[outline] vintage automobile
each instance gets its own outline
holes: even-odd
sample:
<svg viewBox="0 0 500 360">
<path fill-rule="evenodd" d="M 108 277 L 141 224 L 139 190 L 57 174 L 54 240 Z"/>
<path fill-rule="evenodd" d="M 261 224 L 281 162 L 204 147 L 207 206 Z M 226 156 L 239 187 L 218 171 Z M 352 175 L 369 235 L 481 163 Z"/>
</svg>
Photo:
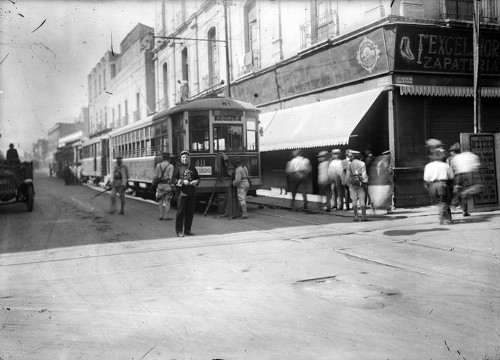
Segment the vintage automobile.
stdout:
<svg viewBox="0 0 500 360">
<path fill-rule="evenodd" d="M 25 203 L 28 211 L 32 211 L 34 204 L 33 166 L 33 162 L 2 162 L 0 159 L 0 205 L 10 204 L 18 202 Z"/>
</svg>

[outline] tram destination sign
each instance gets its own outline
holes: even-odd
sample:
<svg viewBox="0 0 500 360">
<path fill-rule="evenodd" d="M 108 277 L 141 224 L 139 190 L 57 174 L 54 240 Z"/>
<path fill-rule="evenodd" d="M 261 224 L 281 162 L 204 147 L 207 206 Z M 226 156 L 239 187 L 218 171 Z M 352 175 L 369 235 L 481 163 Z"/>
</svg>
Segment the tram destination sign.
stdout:
<svg viewBox="0 0 500 360">
<path fill-rule="evenodd" d="M 228 122 L 241 121 L 242 119 L 241 112 L 227 111 L 214 111 L 214 119 L 215 121 Z"/>
</svg>

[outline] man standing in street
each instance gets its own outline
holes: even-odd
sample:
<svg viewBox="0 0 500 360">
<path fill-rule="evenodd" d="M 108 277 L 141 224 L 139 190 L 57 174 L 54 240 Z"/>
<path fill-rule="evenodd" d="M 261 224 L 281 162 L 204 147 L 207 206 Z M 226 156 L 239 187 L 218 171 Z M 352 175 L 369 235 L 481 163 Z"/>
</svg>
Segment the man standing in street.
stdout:
<svg viewBox="0 0 500 360">
<path fill-rule="evenodd" d="M 183 237 L 184 235 L 191 236 L 195 234 L 191 232 L 192 223 L 194 215 L 196 196 L 196 186 L 198 186 L 200 181 L 198 173 L 195 167 L 190 162 L 190 155 L 188 151 L 185 150 L 180 153 L 181 162 L 175 167 L 172 181 L 178 188 L 176 224 L 176 233 L 178 237 Z"/>
<path fill-rule="evenodd" d="M 451 201 L 451 193 L 450 184 L 454 177 L 454 174 L 452 169 L 446 161 L 446 155 L 444 149 L 436 149 L 429 157 L 432 161 L 425 166 L 423 178 L 425 182 L 425 185 L 431 197 L 438 202 L 439 210 L 439 216 L 440 224 L 452 224 L 450 205 Z"/>
<path fill-rule="evenodd" d="M 247 168 L 243 162 L 239 159 L 234 159 L 235 169 L 235 178 L 233 181 L 233 186 L 235 186 L 237 190 L 237 196 L 242 212 L 241 219 L 247 219 L 248 217 L 246 198 L 248 190 L 250 187 L 249 173 Z"/>
<path fill-rule="evenodd" d="M 362 214 L 361 221 L 367 221 L 365 200 L 366 198 L 366 190 L 368 182 L 368 176 L 366 170 L 366 166 L 364 162 L 360 160 L 361 158 L 361 152 L 354 150 L 350 150 L 348 157 L 349 161 L 346 172 L 346 176 L 349 186 L 349 190 L 352 201 L 352 205 L 354 214 L 354 221 L 358 221 L 358 199 L 359 201 L 359 206 L 361 209 Z"/>
<path fill-rule="evenodd" d="M 331 184 L 331 190 L 333 201 L 333 210 L 342 210 L 344 205 L 345 200 L 346 209 L 349 210 L 349 199 L 345 199 L 344 185 L 342 184 L 342 180 L 344 176 L 345 168 L 348 162 L 342 159 L 342 151 L 339 149 L 333 149 L 331 153 L 331 158 L 329 164 L 328 173 Z"/>
<path fill-rule="evenodd" d="M 331 207 L 332 187 L 330 179 L 328 172 L 329 168 L 330 160 L 329 151 L 323 150 L 318 153 L 318 182 L 319 194 L 321 197 L 321 201 L 320 210 L 324 210 L 327 212 L 331 212 Z"/>
<path fill-rule="evenodd" d="M 112 186 L 111 195 L 111 206 L 110 213 L 114 213 L 116 210 L 115 202 L 117 192 L 119 195 L 121 205 L 119 214 L 124 215 L 125 197 L 125 191 L 128 179 L 128 168 L 122 164 L 122 157 L 118 156 L 116 159 L 117 164 L 113 172 Z"/>
<path fill-rule="evenodd" d="M 301 190 L 303 198 L 303 208 L 307 210 L 307 197 L 306 188 L 308 179 L 312 169 L 310 161 L 302 156 L 302 151 L 299 149 L 297 149 L 292 152 L 294 158 L 287 163 L 286 172 L 290 179 L 290 183 L 292 195 L 291 207 L 293 211 L 295 208 L 295 198 L 298 191 Z"/>
<path fill-rule="evenodd" d="M 173 176 L 174 166 L 169 162 L 170 158 L 170 153 L 164 152 L 162 155 L 162 162 L 156 165 L 154 182 L 156 183 L 156 201 L 158 202 L 159 210 L 159 220 L 173 220 L 170 216 L 170 212 L 171 202 L 174 194 L 171 181 Z"/>
</svg>

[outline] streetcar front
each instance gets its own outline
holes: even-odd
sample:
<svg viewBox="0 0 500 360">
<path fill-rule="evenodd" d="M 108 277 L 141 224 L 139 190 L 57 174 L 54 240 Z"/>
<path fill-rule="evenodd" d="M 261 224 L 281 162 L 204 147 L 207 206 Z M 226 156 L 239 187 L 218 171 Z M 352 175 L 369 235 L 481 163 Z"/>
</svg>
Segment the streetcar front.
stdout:
<svg viewBox="0 0 500 360">
<path fill-rule="evenodd" d="M 164 123 L 168 129 L 170 142 L 169 147 L 175 157 L 175 161 L 179 161 L 179 153 L 184 150 L 189 150 L 192 164 L 196 167 L 201 180 L 197 190 L 199 201 L 213 194 L 225 194 L 229 187 L 234 159 L 238 159 L 248 167 L 251 184 L 249 194 L 254 194 L 262 185 L 260 163 L 258 127 L 259 110 L 251 104 L 224 97 L 214 97 L 197 99 L 180 104 L 168 110 L 156 114 L 153 118 L 154 123 Z"/>
</svg>

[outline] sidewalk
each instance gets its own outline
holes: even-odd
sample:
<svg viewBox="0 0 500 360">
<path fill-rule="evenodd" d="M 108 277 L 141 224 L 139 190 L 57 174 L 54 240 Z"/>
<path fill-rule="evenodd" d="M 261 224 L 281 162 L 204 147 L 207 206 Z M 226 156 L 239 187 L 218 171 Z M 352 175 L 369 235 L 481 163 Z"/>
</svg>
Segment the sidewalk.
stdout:
<svg viewBox="0 0 500 360">
<path fill-rule="evenodd" d="M 247 203 L 272 208 L 291 209 L 291 192 L 284 194 L 277 190 L 261 189 L 257 191 L 257 197 L 247 197 Z M 390 218 L 399 216 L 404 213 L 405 217 L 428 216 L 437 216 L 438 212 L 437 205 L 428 205 L 430 206 L 406 208 L 393 208 L 393 213 L 387 215 L 385 210 L 380 209 L 376 209 L 375 214 L 371 208 L 367 208 L 367 214 L 371 217 Z M 327 215 L 346 217 L 353 217 L 352 210 L 334 210 L 327 212 L 321 209 L 321 196 L 313 194 L 308 194 L 308 208 L 306 211 L 309 213 L 319 213 Z M 297 194 L 296 199 L 296 209 L 303 209 L 302 194 Z M 460 208 L 451 207 L 452 214 L 461 214 Z"/>
</svg>

